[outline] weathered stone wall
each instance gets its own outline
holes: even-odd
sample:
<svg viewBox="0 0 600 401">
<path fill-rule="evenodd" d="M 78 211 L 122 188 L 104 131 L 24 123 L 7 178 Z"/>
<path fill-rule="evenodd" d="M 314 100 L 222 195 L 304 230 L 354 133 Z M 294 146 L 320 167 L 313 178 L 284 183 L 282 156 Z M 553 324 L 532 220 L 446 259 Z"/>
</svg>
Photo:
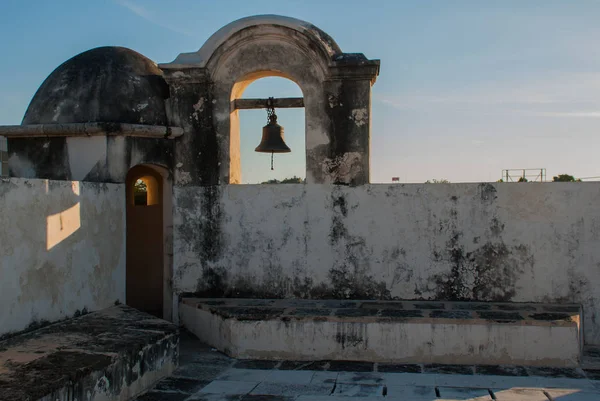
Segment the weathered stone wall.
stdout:
<svg viewBox="0 0 600 401">
<path fill-rule="evenodd" d="M 11 177 L 49 179 L 54 180 L 69 180 L 95 182 L 123 183 L 130 168 L 140 164 L 156 164 L 170 169 L 172 165 L 174 144 L 172 140 L 116 136 L 94 136 L 90 137 L 34 138 L 9 139 L 8 165 Z"/>
<path fill-rule="evenodd" d="M 195 293 L 199 296 L 385 299 L 420 299 L 576 303 L 583 304 L 585 341 L 600 344 L 600 324 L 596 321 L 600 308 L 600 287 L 595 284 L 600 274 L 600 183 L 529 183 L 525 184 L 435 184 L 342 186 L 320 185 L 254 185 L 174 188 L 174 291 L 180 293 Z"/>
<path fill-rule="evenodd" d="M 125 191 L 123 185 L 69 181 L 53 181 L 37 179 L 0 178 L 0 305 L 0 336 L 88 311 L 104 308 L 125 300 Z"/>
</svg>

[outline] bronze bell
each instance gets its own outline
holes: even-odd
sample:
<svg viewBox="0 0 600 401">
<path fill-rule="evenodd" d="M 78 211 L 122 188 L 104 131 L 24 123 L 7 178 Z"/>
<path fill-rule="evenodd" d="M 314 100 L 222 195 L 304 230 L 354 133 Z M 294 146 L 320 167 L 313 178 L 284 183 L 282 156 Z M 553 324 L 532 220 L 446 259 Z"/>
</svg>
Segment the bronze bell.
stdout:
<svg viewBox="0 0 600 401">
<path fill-rule="evenodd" d="M 269 114 L 269 120 L 267 125 L 263 127 L 262 138 L 261 142 L 255 149 L 256 152 L 271 153 L 286 153 L 291 152 L 291 150 L 284 141 L 284 128 L 277 123 L 277 117 L 274 112 Z"/>
</svg>

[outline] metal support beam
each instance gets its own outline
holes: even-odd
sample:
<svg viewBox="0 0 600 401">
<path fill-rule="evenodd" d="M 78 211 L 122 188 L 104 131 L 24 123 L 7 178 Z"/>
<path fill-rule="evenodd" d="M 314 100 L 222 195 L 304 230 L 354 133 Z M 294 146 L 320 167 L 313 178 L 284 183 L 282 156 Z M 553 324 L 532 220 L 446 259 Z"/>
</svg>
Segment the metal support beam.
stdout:
<svg viewBox="0 0 600 401">
<path fill-rule="evenodd" d="M 245 109 L 263 109 L 267 108 L 268 99 L 236 99 L 232 101 L 232 110 Z M 277 98 L 273 99 L 273 106 L 276 108 L 300 108 L 304 107 L 304 101 L 302 97 L 298 98 Z"/>
</svg>

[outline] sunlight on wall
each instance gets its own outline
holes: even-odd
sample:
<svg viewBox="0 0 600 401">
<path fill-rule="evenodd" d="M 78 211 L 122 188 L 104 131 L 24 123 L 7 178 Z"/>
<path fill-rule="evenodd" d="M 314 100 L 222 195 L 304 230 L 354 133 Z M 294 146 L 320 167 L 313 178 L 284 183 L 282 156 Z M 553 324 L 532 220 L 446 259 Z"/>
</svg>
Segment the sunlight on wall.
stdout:
<svg viewBox="0 0 600 401">
<path fill-rule="evenodd" d="M 78 201 L 75 205 L 61 212 L 48 216 L 47 221 L 46 249 L 50 250 L 74 233 L 81 227 L 80 203 Z M 81 195 L 80 194 L 79 182 L 72 182 L 72 191 L 77 196 Z"/>
</svg>

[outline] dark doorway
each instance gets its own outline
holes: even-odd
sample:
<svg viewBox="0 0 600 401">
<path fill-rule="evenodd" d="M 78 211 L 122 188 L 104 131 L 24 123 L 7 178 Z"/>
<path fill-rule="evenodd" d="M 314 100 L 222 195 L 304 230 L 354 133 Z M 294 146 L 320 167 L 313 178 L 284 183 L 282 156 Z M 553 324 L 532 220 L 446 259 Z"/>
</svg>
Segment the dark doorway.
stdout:
<svg viewBox="0 0 600 401">
<path fill-rule="evenodd" d="M 163 282 L 164 268 L 163 197 L 164 186 L 162 175 L 153 167 L 141 165 L 132 168 L 127 175 L 126 184 L 126 199 L 127 203 L 126 214 L 127 229 L 126 234 L 127 247 L 126 254 L 126 301 L 127 305 L 161 318 L 163 317 Z"/>
</svg>

